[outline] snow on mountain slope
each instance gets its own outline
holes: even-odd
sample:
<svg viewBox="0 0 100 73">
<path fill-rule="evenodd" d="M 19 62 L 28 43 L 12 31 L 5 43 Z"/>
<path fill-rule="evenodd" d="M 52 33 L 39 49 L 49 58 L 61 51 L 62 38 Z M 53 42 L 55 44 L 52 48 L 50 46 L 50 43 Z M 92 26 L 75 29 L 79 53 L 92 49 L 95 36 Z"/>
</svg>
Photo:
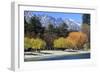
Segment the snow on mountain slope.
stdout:
<svg viewBox="0 0 100 73">
<path fill-rule="evenodd" d="M 59 27 L 60 25 L 64 23 L 68 26 L 68 30 L 71 31 L 69 30 L 74 31 L 80 31 L 81 27 L 81 24 L 77 22 L 72 19 L 69 18 L 69 19 L 55 18 L 51 16 L 45 15 L 35 15 L 38 16 L 42 25 L 43 26 L 47 28 L 49 24 L 51 24 L 55 27 Z M 29 24 L 29 21 L 31 17 L 29 15 L 26 19 Z"/>
</svg>

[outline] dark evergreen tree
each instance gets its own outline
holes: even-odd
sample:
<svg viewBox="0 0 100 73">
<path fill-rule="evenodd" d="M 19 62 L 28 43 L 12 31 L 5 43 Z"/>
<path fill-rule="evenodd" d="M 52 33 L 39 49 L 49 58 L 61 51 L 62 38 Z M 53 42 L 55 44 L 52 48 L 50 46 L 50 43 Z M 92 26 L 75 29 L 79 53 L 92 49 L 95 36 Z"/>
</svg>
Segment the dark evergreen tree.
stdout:
<svg viewBox="0 0 100 73">
<path fill-rule="evenodd" d="M 42 25 L 40 21 L 38 16 L 35 15 L 31 17 L 29 23 L 27 23 L 25 17 L 24 18 L 24 32 L 26 33 L 30 33 L 30 37 L 31 36 L 34 34 L 38 36 L 38 37 L 42 37 L 41 36 L 44 32 L 44 27 L 42 27 Z"/>
<path fill-rule="evenodd" d="M 87 24 L 90 25 L 90 14 L 83 14 L 82 19 L 83 17 L 83 24 Z"/>
<path fill-rule="evenodd" d="M 62 37 L 66 37 L 68 32 L 68 28 L 67 24 L 63 22 L 64 23 L 60 24 L 60 26 L 58 28 L 58 36 Z"/>
</svg>

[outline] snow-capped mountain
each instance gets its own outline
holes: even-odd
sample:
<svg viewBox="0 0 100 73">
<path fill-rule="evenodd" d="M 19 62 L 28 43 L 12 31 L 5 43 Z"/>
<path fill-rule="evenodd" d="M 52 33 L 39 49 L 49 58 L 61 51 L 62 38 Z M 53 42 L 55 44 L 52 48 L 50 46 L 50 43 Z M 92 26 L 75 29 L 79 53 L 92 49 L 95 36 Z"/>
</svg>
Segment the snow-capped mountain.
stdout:
<svg viewBox="0 0 100 73">
<path fill-rule="evenodd" d="M 82 25 L 78 23 L 72 19 L 68 18 L 70 19 L 64 19 L 64 20 L 61 18 L 55 18 L 51 16 L 45 15 L 37 15 L 39 18 L 42 25 L 43 26 L 47 28 L 48 28 L 48 25 L 51 24 L 55 27 L 59 27 L 60 25 L 64 23 L 68 26 L 68 28 L 69 32 L 70 30 L 75 31 L 80 31 L 81 27 L 80 25 Z M 28 17 L 27 20 L 28 23 L 30 18 L 30 17 Z"/>
<path fill-rule="evenodd" d="M 81 24 L 80 24 L 76 22 L 72 19 L 67 19 L 63 21 L 67 24 L 68 27 L 68 30 L 80 31 L 81 27 Z"/>
<path fill-rule="evenodd" d="M 42 15 L 40 22 L 41 22 L 43 26 L 48 27 L 49 24 L 53 24 L 54 27 L 58 27 L 60 25 L 64 23 L 68 26 L 68 30 L 79 31 L 80 31 L 80 25 L 82 25 L 76 22 L 72 19 L 64 19 L 64 20 L 61 18 L 57 18 L 57 19 L 50 16 L 44 15 L 43 17 Z"/>
<path fill-rule="evenodd" d="M 50 16 L 44 15 L 40 17 L 40 21 L 42 25 L 42 26 L 47 27 L 48 27 L 49 24 L 51 24 L 55 25 L 56 21 L 55 23 L 56 19 Z"/>
</svg>

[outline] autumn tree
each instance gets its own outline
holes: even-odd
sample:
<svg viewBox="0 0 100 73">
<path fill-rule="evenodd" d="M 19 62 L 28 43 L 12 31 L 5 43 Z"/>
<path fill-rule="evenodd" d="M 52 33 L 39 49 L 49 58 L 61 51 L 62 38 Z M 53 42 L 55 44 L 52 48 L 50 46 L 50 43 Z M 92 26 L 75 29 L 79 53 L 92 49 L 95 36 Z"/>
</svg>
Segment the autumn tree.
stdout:
<svg viewBox="0 0 100 73">
<path fill-rule="evenodd" d="M 39 38 L 34 38 L 36 39 L 32 38 L 26 37 L 24 39 L 24 49 L 29 49 L 30 48 L 36 51 L 40 52 L 40 50 L 45 48 L 46 44 L 45 41 Z"/>
<path fill-rule="evenodd" d="M 71 47 L 73 47 L 74 49 L 80 49 L 83 48 L 83 45 L 87 42 L 87 35 L 85 33 L 82 33 L 82 32 L 71 32 L 71 33 L 69 33 L 69 36 L 66 38 L 66 42 L 70 42 L 68 44 L 70 43 L 70 44 L 72 44 L 70 45 Z M 72 46 L 71 45 L 72 45 Z"/>
<path fill-rule="evenodd" d="M 72 49 L 76 48 L 76 44 L 75 40 L 71 40 L 73 39 L 69 37 L 68 36 L 66 40 L 65 38 L 66 44 L 67 47 L 65 48 Z"/>
<path fill-rule="evenodd" d="M 32 46 L 31 39 L 30 37 L 24 37 L 24 50 L 26 51 L 31 50 Z"/>
<path fill-rule="evenodd" d="M 55 39 L 53 44 L 54 46 L 54 48 L 58 48 L 62 49 L 68 47 L 66 46 L 66 42 L 65 38 L 61 37 L 57 38 L 59 39 Z"/>
<path fill-rule="evenodd" d="M 35 38 L 31 39 L 31 41 L 30 41 L 32 45 L 32 49 L 37 51 L 40 52 L 40 50 L 45 48 L 46 44 L 45 41 L 39 38 L 37 38 L 33 39 Z"/>
</svg>

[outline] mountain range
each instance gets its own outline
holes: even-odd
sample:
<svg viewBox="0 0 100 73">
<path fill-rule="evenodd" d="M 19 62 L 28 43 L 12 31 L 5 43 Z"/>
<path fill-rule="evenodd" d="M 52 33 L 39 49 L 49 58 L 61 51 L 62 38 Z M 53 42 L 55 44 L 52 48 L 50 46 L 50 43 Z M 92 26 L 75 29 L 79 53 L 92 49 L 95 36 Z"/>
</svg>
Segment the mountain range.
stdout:
<svg viewBox="0 0 100 73">
<path fill-rule="evenodd" d="M 68 30 L 79 31 L 80 31 L 81 27 L 81 24 L 77 22 L 72 19 L 69 18 L 69 19 L 55 18 L 51 16 L 47 15 L 35 15 L 38 16 L 42 25 L 42 26 L 47 27 L 48 27 L 49 24 L 51 24 L 55 27 L 59 27 L 62 23 L 64 23 L 68 26 Z M 28 24 L 31 17 L 26 17 L 26 22 L 27 20 Z"/>
</svg>

